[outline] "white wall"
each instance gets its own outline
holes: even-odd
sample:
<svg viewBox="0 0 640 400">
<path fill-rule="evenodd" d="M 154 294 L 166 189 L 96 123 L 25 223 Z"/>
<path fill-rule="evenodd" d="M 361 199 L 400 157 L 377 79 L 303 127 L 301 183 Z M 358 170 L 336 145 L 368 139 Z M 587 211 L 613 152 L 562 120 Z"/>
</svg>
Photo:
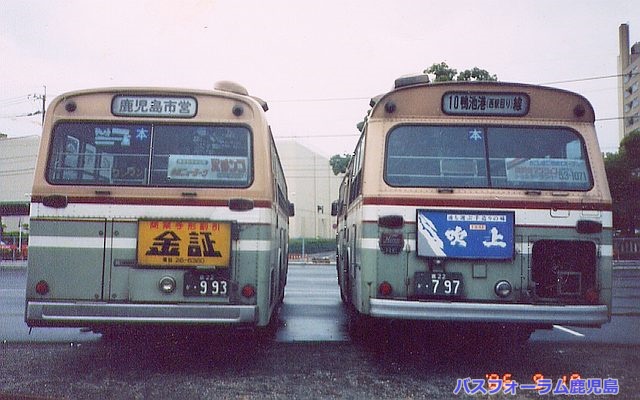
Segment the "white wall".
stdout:
<svg viewBox="0 0 640 400">
<path fill-rule="evenodd" d="M 330 239 L 335 237 L 335 231 L 333 227 L 335 220 L 331 215 L 331 202 L 337 199 L 341 177 L 334 175 L 329 164 L 329 159 L 294 141 L 277 141 L 276 144 L 288 186 L 289 200 L 295 204 L 296 215 L 290 219 L 290 237 L 295 238 L 305 237 L 310 238 L 325 238 Z"/>
</svg>

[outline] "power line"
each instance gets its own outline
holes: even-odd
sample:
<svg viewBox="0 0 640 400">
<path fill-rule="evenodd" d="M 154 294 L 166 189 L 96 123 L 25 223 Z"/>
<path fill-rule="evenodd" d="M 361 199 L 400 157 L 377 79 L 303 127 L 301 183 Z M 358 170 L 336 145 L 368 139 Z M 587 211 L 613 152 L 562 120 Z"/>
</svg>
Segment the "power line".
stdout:
<svg viewBox="0 0 640 400">
<path fill-rule="evenodd" d="M 617 120 L 621 120 L 627 117 L 608 117 L 606 118 L 599 118 L 595 119 L 595 122 L 608 121 Z"/>
<path fill-rule="evenodd" d="M 640 74 L 640 72 L 630 72 L 632 73 L 621 74 L 609 75 L 605 75 L 592 77 L 580 78 L 568 80 L 556 81 L 552 82 L 540 83 L 540 85 L 548 85 L 564 83 L 570 83 L 586 81 L 606 79 L 615 78 L 626 76 L 632 77 Z"/>
<path fill-rule="evenodd" d="M 19 176 L 29 174 L 34 172 L 35 171 L 35 167 L 30 167 L 32 168 L 27 168 L 11 170 L 0 171 L 0 176 Z"/>
<path fill-rule="evenodd" d="M 338 97 L 316 98 L 281 99 L 268 100 L 269 103 L 280 103 L 303 102 L 320 102 L 343 101 L 355 101 L 370 100 L 372 96 L 367 96 L 365 97 L 359 96 L 357 97 Z M 640 72 L 629 72 L 631 73 L 608 75 L 603 75 L 597 76 L 563 80 L 539 83 L 539 85 L 549 85 L 565 83 L 570 83 L 586 81 L 598 80 L 615 78 L 627 76 L 632 77 L 640 74 Z"/>
<path fill-rule="evenodd" d="M 339 138 L 354 137 L 358 137 L 361 135 L 359 134 L 322 134 L 320 135 L 298 135 L 278 136 L 274 136 L 275 141 L 276 140 L 281 139 L 297 139 L 302 138 L 306 139 L 321 138 L 330 138 L 335 137 Z"/>
<path fill-rule="evenodd" d="M 340 97 L 318 98 L 310 98 L 288 99 L 284 99 L 268 100 L 269 103 L 280 103 L 303 102 L 320 102 L 343 101 L 355 101 L 370 100 L 371 96 L 366 97 Z"/>
</svg>

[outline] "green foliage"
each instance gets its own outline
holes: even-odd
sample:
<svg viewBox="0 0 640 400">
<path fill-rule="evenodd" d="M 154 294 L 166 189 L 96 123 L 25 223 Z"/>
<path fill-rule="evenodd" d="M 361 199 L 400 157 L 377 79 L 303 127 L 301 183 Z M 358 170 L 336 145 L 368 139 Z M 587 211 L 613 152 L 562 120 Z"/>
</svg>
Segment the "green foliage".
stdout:
<svg viewBox="0 0 640 400">
<path fill-rule="evenodd" d="M 621 142 L 620 147 L 622 154 L 624 158 L 629 164 L 630 168 L 636 168 L 640 167 L 640 129 L 637 129 L 632 132 L 623 138 Z"/>
<path fill-rule="evenodd" d="M 329 161 L 332 168 L 334 175 L 337 175 L 341 173 L 345 173 L 349 162 L 352 156 L 351 154 L 336 154 L 331 157 Z"/>
<path fill-rule="evenodd" d="M 447 81 L 452 81 L 457 74 L 457 70 L 449 67 L 445 62 L 438 63 L 440 64 L 434 63 L 430 67 L 423 71 L 426 74 L 431 74 L 435 75 L 434 81 L 438 82 Z"/>
<path fill-rule="evenodd" d="M 329 252 L 334 252 L 336 248 L 336 243 L 335 239 L 316 239 L 304 238 L 305 254 L 313 254 Z M 298 239 L 289 239 L 289 254 L 302 254 L 302 238 Z"/>
<path fill-rule="evenodd" d="M 21 235 L 18 231 L 7 231 L 5 230 L 2 234 L 2 240 L 6 243 L 13 243 L 17 244 L 19 242 L 20 238 L 21 237 L 24 244 L 28 243 L 29 233 L 24 231 L 23 231 Z"/>
<path fill-rule="evenodd" d="M 497 81 L 497 75 L 493 74 L 492 76 L 488 71 L 475 67 L 471 70 L 466 70 L 459 73 L 456 79 L 458 81 Z"/>
<path fill-rule="evenodd" d="M 448 66 L 444 61 L 440 63 L 435 63 L 422 72 L 426 74 L 435 76 L 436 77 L 432 80 L 436 82 L 455 81 L 453 80 L 462 81 L 498 81 L 497 75 L 491 74 L 486 70 L 475 67 L 472 69 L 468 69 L 458 73 L 458 71 Z"/>
<path fill-rule="evenodd" d="M 609 153 L 605 155 L 605 168 L 613 202 L 614 229 L 621 230 L 625 235 L 633 235 L 636 228 L 640 226 L 640 203 L 637 196 L 640 192 L 640 130 L 636 130 L 623 139 L 618 153 Z"/>
</svg>

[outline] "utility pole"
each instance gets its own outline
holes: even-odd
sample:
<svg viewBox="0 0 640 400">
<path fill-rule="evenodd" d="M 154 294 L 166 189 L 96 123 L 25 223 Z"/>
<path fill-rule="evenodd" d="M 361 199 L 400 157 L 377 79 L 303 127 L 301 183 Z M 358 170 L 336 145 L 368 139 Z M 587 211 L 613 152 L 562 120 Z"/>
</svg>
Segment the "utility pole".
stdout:
<svg viewBox="0 0 640 400">
<path fill-rule="evenodd" d="M 46 85 L 43 85 L 44 91 L 42 98 L 42 125 L 44 126 L 45 113 L 46 101 Z"/>
<path fill-rule="evenodd" d="M 42 100 L 42 109 L 38 112 L 36 112 L 28 114 L 29 116 L 34 115 L 40 113 L 42 116 L 42 125 L 44 125 L 45 114 L 46 106 L 46 85 L 43 85 L 44 91 L 45 92 L 41 95 L 37 94 L 29 95 L 29 98 L 33 98 L 35 100 Z"/>
</svg>

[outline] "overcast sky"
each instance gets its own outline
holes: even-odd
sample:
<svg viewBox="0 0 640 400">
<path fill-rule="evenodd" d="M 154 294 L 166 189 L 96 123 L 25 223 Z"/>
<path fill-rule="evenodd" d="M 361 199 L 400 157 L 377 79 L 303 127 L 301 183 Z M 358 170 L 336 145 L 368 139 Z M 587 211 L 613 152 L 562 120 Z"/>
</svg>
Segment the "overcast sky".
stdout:
<svg viewBox="0 0 640 400">
<path fill-rule="evenodd" d="M 621 23 L 629 23 L 632 43 L 640 40 L 640 3 L 636 0 L 560 0 L 408 1 L 404 0 L 244 1 L 84 0 L 72 1 L 0 0 L 0 131 L 14 137 L 40 133 L 40 116 L 23 116 L 39 110 L 41 103 L 29 95 L 42 95 L 46 85 L 47 101 L 69 90 L 109 86 L 163 86 L 208 89 L 218 80 L 234 80 L 246 86 L 250 93 L 267 100 L 271 109 L 267 114 L 276 138 L 292 138 L 326 155 L 352 151 L 359 134 L 355 127 L 368 110 L 369 98 L 388 90 L 397 76 L 420 72 L 441 60 L 460 71 L 477 66 L 497 75 L 499 80 L 543 84 L 575 91 L 587 97 L 595 107 L 600 143 L 604 151 L 616 151 L 619 143 L 617 78 L 594 79 L 617 75 L 618 28 Z M 593 78 L 576 82 L 565 81 Z"/>
</svg>

